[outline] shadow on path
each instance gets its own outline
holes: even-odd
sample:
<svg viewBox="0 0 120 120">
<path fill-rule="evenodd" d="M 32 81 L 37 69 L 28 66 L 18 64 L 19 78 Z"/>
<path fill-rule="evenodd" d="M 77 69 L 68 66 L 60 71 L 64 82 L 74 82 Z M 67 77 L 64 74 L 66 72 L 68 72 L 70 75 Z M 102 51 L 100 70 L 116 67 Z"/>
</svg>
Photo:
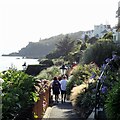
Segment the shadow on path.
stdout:
<svg viewBox="0 0 120 120">
<path fill-rule="evenodd" d="M 56 120 L 54 119 L 59 120 L 82 120 L 84 119 L 80 119 L 78 115 L 77 116 L 75 112 L 74 112 L 70 101 L 66 101 L 68 102 L 55 104 L 52 106 L 52 110 L 51 110 L 49 118 L 46 119 L 49 120 Z"/>
</svg>

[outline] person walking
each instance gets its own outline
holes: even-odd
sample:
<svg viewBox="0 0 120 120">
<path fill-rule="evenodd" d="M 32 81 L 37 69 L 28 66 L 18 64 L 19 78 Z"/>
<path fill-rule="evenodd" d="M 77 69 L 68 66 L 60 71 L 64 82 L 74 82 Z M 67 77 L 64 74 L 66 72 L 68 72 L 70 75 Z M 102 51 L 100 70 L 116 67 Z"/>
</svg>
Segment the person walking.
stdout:
<svg viewBox="0 0 120 120">
<path fill-rule="evenodd" d="M 67 76 L 64 75 L 61 81 L 60 80 L 61 88 L 61 101 L 62 103 L 65 102 L 66 98 L 66 92 L 67 80 Z"/>
<path fill-rule="evenodd" d="M 58 77 L 54 77 L 53 80 L 52 85 L 53 95 L 55 95 L 55 102 L 58 103 L 58 100 L 60 92 L 60 83 L 57 78 Z"/>
</svg>

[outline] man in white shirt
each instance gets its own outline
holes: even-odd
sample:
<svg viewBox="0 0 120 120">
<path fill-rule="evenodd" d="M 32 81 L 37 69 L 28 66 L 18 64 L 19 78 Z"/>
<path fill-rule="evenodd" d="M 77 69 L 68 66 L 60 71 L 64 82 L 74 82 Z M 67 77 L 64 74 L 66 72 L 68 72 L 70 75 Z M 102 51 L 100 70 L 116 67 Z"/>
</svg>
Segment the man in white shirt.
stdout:
<svg viewBox="0 0 120 120">
<path fill-rule="evenodd" d="M 65 103 L 66 97 L 66 91 L 67 81 L 67 77 L 65 76 L 64 75 L 61 81 L 60 80 L 61 88 L 61 101 L 63 104 L 63 99 Z"/>
</svg>

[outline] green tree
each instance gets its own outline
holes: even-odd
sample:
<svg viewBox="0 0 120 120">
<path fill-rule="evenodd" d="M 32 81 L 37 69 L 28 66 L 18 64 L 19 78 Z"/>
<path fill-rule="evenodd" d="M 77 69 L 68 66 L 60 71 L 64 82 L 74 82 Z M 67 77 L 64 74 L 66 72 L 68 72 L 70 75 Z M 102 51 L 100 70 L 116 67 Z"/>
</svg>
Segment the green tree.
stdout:
<svg viewBox="0 0 120 120">
<path fill-rule="evenodd" d="M 93 44 L 96 43 L 98 39 L 95 37 L 93 37 L 89 39 L 88 38 L 87 43 Z"/>
<path fill-rule="evenodd" d="M 63 37 L 63 40 L 62 40 L 57 44 L 56 45 L 58 53 L 60 56 L 66 56 L 71 50 L 72 52 L 72 50 L 74 46 L 75 41 L 71 40 L 69 36 L 67 34 L 64 39 Z"/>
<path fill-rule="evenodd" d="M 86 43 L 89 39 L 89 36 L 87 35 L 86 34 L 84 39 Z"/>
<path fill-rule="evenodd" d="M 113 35 L 112 32 L 110 32 L 106 33 L 103 37 L 103 39 L 111 39 L 112 40 L 113 39 Z"/>
</svg>

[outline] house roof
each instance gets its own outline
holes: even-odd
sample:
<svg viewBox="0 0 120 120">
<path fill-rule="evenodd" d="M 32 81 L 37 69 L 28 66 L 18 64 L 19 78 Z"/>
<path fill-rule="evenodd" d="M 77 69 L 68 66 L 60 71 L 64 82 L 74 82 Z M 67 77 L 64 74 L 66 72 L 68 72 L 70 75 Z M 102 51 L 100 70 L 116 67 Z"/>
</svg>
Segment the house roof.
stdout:
<svg viewBox="0 0 120 120">
<path fill-rule="evenodd" d="M 106 33 L 108 31 L 106 30 L 105 30 L 100 33 Z"/>
</svg>

